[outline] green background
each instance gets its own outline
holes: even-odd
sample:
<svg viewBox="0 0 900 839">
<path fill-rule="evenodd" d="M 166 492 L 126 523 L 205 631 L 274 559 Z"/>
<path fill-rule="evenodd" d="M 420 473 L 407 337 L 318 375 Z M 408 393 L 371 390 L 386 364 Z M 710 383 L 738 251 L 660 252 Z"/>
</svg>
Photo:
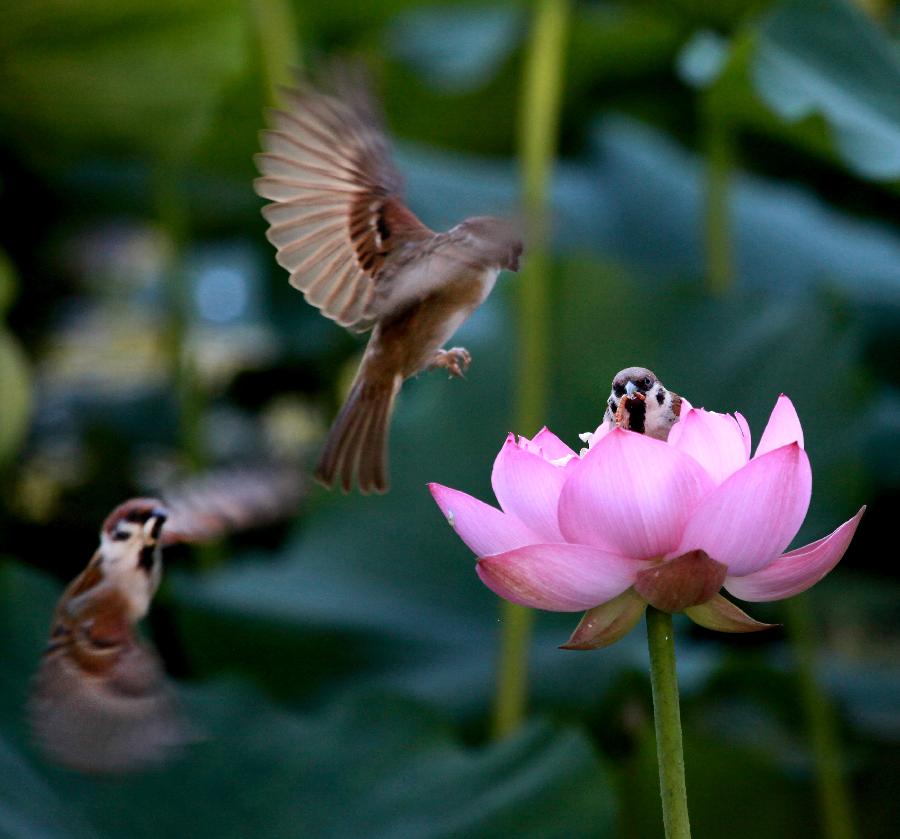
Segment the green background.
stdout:
<svg viewBox="0 0 900 839">
<path fill-rule="evenodd" d="M 532 650 L 530 715 L 522 732 L 499 744 L 488 739 L 499 614 L 495 597 L 476 580 L 472 556 L 447 527 L 424 485 L 435 480 L 492 501 L 489 467 L 507 432 L 515 429 L 518 277 L 508 273 L 456 338 L 475 358 L 465 382 L 425 374 L 403 387 L 391 436 L 392 491 L 385 497 L 343 497 L 310 485 L 294 522 L 201 553 L 175 552 L 147 627 L 204 738 L 172 766 L 128 778 L 84 779 L 46 765 L 28 742 L 21 711 L 58 593 L 90 558 L 102 518 L 118 502 L 188 468 L 269 456 L 310 466 L 363 346 L 304 303 L 275 264 L 250 181 L 270 85 L 290 61 L 315 69 L 334 56 L 363 55 L 381 94 L 412 209 L 432 228 L 445 229 L 468 214 L 517 211 L 520 179 L 516 156 L 522 70 L 532 7 L 526 3 L 296 2 L 215 0 L 0 1 L 0 462 L 0 836 L 653 837 L 662 836 L 643 629 L 606 651 L 560 652 L 577 616 L 540 614 Z M 814 478 L 813 504 L 797 544 L 824 536 L 866 502 L 869 511 L 842 565 L 810 594 L 822 701 L 834 711 L 859 837 L 893 837 L 900 822 L 900 637 L 895 512 L 900 490 L 900 70 L 897 10 L 889 2 L 645 2 L 574 2 L 566 45 L 558 163 L 551 191 L 548 425 L 570 444 L 600 421 L 611 376 L 624 365 L 645 364 L 696 406 L 745 413 L 757 439 L 779 392 L 790 394 L 803 422 Z M 677 621 L 689 796 L 695 837 L 819 836 L 812 760 L 791 648 L 782 630 L 751 637 L 718 636 Z M 707 209 L 721 183 L 727 186 L 728 213 Z M 783 620 L 776 605 L 749 608 L 760 620 Z"/>
</svg>

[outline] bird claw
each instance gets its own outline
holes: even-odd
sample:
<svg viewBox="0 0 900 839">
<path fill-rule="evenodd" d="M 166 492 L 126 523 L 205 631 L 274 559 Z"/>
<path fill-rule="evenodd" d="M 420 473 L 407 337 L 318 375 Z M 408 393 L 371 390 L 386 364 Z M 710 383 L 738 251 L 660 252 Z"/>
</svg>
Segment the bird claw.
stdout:
<svg viewBox="0 0 900 839">
<path fill-rule="evenodd" d="M 435 369 L 442 368 L 447 370 L 451 376 L 456 377 L 463 378 L 471 362 L 471 355 L 465 348 L 459 347 L 455 347 L 448 350 L 442 349 L 436 351 L 434 358 L 428 369 Z"/>
</svg>

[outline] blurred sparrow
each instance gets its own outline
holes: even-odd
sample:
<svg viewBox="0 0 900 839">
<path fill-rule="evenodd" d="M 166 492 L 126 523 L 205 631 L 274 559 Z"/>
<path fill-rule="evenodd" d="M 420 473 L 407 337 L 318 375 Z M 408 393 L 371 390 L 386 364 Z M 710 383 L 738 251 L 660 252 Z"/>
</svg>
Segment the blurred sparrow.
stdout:
<svg viewBox="0 0 900 839">
<path fill-rule="evenodd" d="M 652 371 L 641 367 L 631 367 L 618 372 L 614 378 L 603 421 L 612 423 L 616 426 L 662 440 L 667 439 L 670 429 L 678 420 L 682 406 L 682 398 L 664 387 Z"/>
<path fill-rule="evenodd" d="M 85 773 L 130 770 L 161 761 L 192 738 L 155 650 L 137 636 L 136 625 L 146 614 L 160 582 L 162 549 L 178 542 L 203 542 L 237 529 L 260 525 L 289 514 L 297 502 L 299 485 L 293 474 L 246 471 L 213 474 L 184 484 L 174 492 L 167 503 L 151 498 L 134 498 L 115 508 L 102 525 L 99 547 L 83 572 L 67 587 L 56 606 L 49 640 L 35 678 L 27 711 L 37 743 L 53 761 Z"/>
<path fill-rule="evenodd" d="M 287 93 L 288 108 L 271 112 L 271 129 L 261 133 L 264 152 L 255 157 L 262 176 L 254 184 L 259 195 L 274 202 L 263 208 L 278 263 L 290 272 L 290 282 L 327 317 L 355 331 L 373 330 L 351 390 L 329 433 L 315 472 L 317 479 L 329 488 L 337 481 L 348 492 L 355 476 L 361 492 L 388 490 L 387 439 L 394 400 L 404 380 L 424 370 L 441 368 L 460 378 L 472 359 L 464 348 L 443 346 L 490 292 L 500 269 L 517 270 L 523 245 L 512 226 L 501 218 L 473 216 L 441 234 L 428 229 L 404 204 L 400 177 L 393 165 L 379 114 L 361 81 L 345 73 L 335 80 L 334 95 L 305 86 Z"/>
</svg>

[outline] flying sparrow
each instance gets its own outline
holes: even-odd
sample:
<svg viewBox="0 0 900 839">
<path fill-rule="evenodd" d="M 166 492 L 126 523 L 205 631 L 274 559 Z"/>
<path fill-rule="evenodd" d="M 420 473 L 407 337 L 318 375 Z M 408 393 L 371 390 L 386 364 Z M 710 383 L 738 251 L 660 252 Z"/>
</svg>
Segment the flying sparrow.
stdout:
<svg viewBox="0 0 900 839">
<path fill-rule="evenodd" d="M 336 481 L 348 492 L 355 476 L 361 493 L 388 490 L 387 439 L 394 400 L 404 380 L 424 370 L 441 368 L 460 378 L 472 360 L 464 347 L 442 348 L 458 328 L 489 294 L 501 269 L 517 271 L 523 244 L 510 223 L 495 217 L 470 217 L 443 234 L 430 230 L 405 206 L 400 177 L 394 167 L 378 111 L 361 81 L 344 74 L 335 80 L 333 95 L 305 86 L 287 93 L 288 108 L 271 112 L 271 128 L 261 134 L 264 152 L 255 157 L 262 176 L 254 184 L 259 195 L 274 202 L 263 208 L 278 263 L 290 272 L 290 281 L 323 315 L 354 331 L 373 330 L 351 390 L 332 426 L 316 468 L 315 477 L 329 489 Z"/>
<path fill-rule="evenodd" d="M 678 421 L 682 407 L 682 397 L 666 389 L 651 370 L 640 367 L 629 367 L 617 373 L 613 380 L 603 422 L 610 422 L 616 426 L 662 440 L 667 439 L 670 429 Z"/>
<path fill-rule="evenodd" d="M 180 542 L 203 542 L 233 530 L 258 525 L 286 516 L 296 503 L 299 487 L 295 475 L 248 471 L 209 474 L 174 491 L 167 504 L 155 498 L 134 498 L 113 509 L 102 526 L 99 547 L 83 572 L 66 588 L 55 609 L 49 640 L 33 684 L 27 713 L 36 741 L 48 757 L 60 764 L 86 773 L 131 770 L 162 761 L 194 737 L 168 682 L 156 651 L 137 636 L 136 625 L 146 614 L 161 579 L 163 547 Z"/>
</svg>

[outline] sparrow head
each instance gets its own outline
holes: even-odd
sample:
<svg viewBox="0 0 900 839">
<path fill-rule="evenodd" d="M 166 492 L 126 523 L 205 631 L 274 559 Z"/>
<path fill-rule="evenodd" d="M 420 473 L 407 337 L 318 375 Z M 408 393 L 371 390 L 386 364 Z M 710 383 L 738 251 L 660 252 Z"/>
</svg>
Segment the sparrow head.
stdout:
<svg viewBox="0 0 900 839">
<path fill-rule="evenodd" d="M 518 271 L 523 246 L 520 234 L 515 225 L 506 219 L 490 216 L 479 216 L 470 218 L 461 223 L 458 228 L 474 240 L 473 245 L 479 249 L 487 262 L 491 263 L 499 269 Z"/>
<path fill-rule="evenodd" d="M 666 439 L 671 428 L 678 419 L 681 408 L 681 397 L 667 390 L 651 370 L 641 367 L 629 367 L 617 373 L 613 380 L 604 419 L 620 427 L 660 439 Z"/>
<path fill-rule="evenodd" d="M 136 498 L 121 504 L 110 513 L 103 525 L 101 532 L 100 560 L 101 568 L 107 580 L 121 587 L 131 600 L 135 618 L 143 616 L 159 584 L 161 573 L 161 556 L 162 546 L 160 535 L 168 514 L 160 501 L 148 498 Z"/>
</svg>

